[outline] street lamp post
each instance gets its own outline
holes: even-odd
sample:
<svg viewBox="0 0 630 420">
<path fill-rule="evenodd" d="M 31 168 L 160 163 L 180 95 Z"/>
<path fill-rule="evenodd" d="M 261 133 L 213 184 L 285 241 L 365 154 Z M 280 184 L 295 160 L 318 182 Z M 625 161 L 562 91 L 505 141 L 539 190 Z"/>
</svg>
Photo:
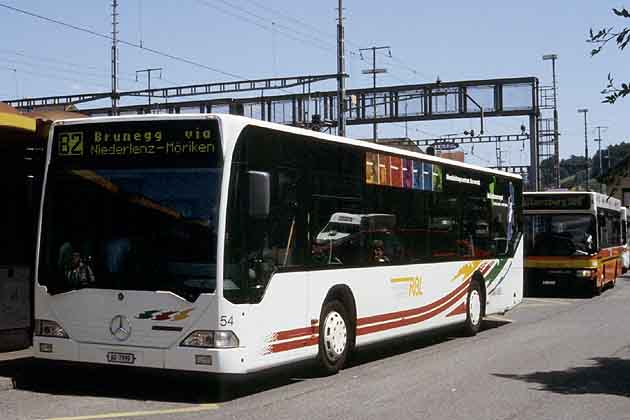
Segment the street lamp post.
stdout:
<svg viewBox="0 0 630 420">
<path fill-rule="evenodd" d="M 587 125 L 587 115 L 588 109 L 584 108 L 579 108 L 581 109 L 577 109 L 578 113 L 583 113 L 584 117 L 584 130 L 585 152 L 585 162 L 586 172 L 585 170 L 586 176 L 586 186 L 585 190 L 588 191 L 589 189 L 589 179 L 588 152 L 588 148 Z"/>
</svg>

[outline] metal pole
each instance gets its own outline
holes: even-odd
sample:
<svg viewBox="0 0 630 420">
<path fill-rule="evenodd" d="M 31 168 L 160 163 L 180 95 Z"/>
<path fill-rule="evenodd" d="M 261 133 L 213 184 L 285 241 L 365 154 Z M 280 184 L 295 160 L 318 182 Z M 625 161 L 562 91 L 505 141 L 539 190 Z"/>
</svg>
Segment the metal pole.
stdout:
<svg viewBox="0 0 630 420">
<path fill-rule="evenodd" d="M 338 0 L 338 23 L 337 27 L 338 31 L 338 64 L 337 68 L 338 78 L 337 106 L 338 120 L 338 136 L 346 136 L 345 105 L 346 101 L 345 82 L 345 54 L 343 16 L 343 0 Z"/>
<path fill-rule="evenodd" d="M 376 86 L 376 73 L 384 73 L 387 71 L 384 69 L 376 69 L 376 51 L 383 49 L 390 49 L 390 46 L 381 46 L 379 47 L 373 46 L 369 48 L 364 48 L 359 50 L 360 52 L 365 51 L 372 50 L 372 69 L 363 71 L 364 74 L 372 74 L 373 78 L 373 116 L 374 120 L 373 125 L 373 141 L 376 142 L 378 138 L 376 118 L 377 118 L 377 106 L 376 99 L 377 101 Z M 391 50 L 390 55 L 391 57 Z"/>
<path fill-rule="evenodd" d="M 590 182 L 589 169 L 589 165 L 588 158 L 589 160 L 588 147 L 587 125 L 587 114 L 585 111 L 584 116 L 585 138 L 585 154 L 586 176 L 586 186 L 587 192 L 589 189 Z"/>
<path fill-rule="evenodd" d="M 157 71 L 161 72 L 160 73 L 160 79 L 162 76 L 162 68 L 146 68 L 148 69 L 137 70 L 136 73 L 136 82 L 138 79 L 138 74 L 141 73 L 147 73 L 147 80 L 148 96 L 148 100 L 149 110 L 151 107 L 151 99 L 152 95 L 151 90 L 151 78 L 152 72 Z"/>
<path fill-rule="evenodd" d="M 585 190 L 588 191 L 589 189 L 589 167 L 588 162 L 589 156 L 588 151 L 588 147 L 587 124 L 587 115 L 588 109 L 582 108 L 584 109 L 578 109 L 578 113 L 579 112 L 584 114 L 584 129 L 585 151 L 585 165 L 586 169 L 585 174 L 586 182 L 586 186 Z"/>
<path fill-rule="evenodd" d="M 601 129 L 605 129 L 609 127 L 603 126 L 597 126 L 598 133 L 598 137 L 595 141 L 599 142 L 598 143 L 599 163 L 600 176 L 603 172 L 603 166 L 602 160 L 601 143 L 602 140 L 601 135 Z"/>
<path fill-rule="evenodd" d="M 377 115 L 376 94 L 375 90 L 376 88 L 376 48 L 372 47 L 372 53 L 373 57 L 372 64 L 373 86 L 373 105 L 374 111 L 373 116 L 375 120 Z M 373 125 L 373 139 L 375 143 L 378 137 L 377 130 L 377 125 L 376 120 Z"/>
<path fill-rule="evenodd" d="M 118 32 L 117 27 L 118 22 L 117 19 L 118 15 L 117 10 L 118 4 L 118 0 L 113 0 L 112 5 L 112 36 L 111 59 L 112 72 L 111 75 L 112 78 L 111 83 L 111 111 L 113 116 L 117 114 L 118 101 L 117 86 L 118 82 L 117 71 L 118 65 L 117 42 L 117 36 Z"/>
<path fill-rule="evenodd" d="M 530 187 L 531 191 L 538 191 L 538 155 L 537 151 L 538 137 L 538 120 L 536 115 L 530 115 L 529 120 L 530 142 L 530 170 L 528 174 Z"/>
<path fill-rule="evenodd" d="M 601 177 L 602 169 L 602 164 L 601 145 L 601 127 L 597 126 L 598 132 L 598 137 L 597 139 L 598 145 L 599 163 L 599 167 L 600 175 Z"/>
<path fill-rule="evenodd" d="M 559 148 L 559 127 L 557 105 L 557 92 L 556 75 L 556 71 L 555 62 L 558 56 L 554 54 L 552 58 L 552 73 L 553 85 L 554 107 L 553 111 L 554 127 L 554 173 L 556 184 L 556 188 L 560 188 L 560 171 Z"/>
<path fill-rule="evenodd" d="M 542 56 L 543 60 L 552 60 L 552 78 L 553 82 L 552 86 L 553 98 L 553 146 L 553 176 L 554 180 L 553 183 L 558 189 L 560 186 L 560 169 L 559 146 L 559 129 L 557 105 L 557 86 L 555 62 L 559 55 L 556 54 L 547 54 Z"/>
<path fill-rule="evenodd" d="M 408 122 L 406 118 L 405 121 L 405 136 L 408 140 Z M 405 116 L 407 116 L 407 113 L 408 103 L 409 102 L 405 101 Z"/>
</svg>

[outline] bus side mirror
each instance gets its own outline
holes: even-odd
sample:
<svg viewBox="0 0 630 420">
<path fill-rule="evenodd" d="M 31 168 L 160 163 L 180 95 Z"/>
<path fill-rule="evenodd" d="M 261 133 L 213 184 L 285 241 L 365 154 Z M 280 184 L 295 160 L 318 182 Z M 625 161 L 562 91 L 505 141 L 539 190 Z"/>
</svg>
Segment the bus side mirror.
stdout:
<svg viewBox="0 0 630 420">
<path fill-rule="evenodd" d="M 248 171 L 249 193 L 249 216 L 253 218 L 258 218 L 263 219 L 268 217 L 270 212 L 270 174 L 266 172 L 252 171 Z"/>
</svg>

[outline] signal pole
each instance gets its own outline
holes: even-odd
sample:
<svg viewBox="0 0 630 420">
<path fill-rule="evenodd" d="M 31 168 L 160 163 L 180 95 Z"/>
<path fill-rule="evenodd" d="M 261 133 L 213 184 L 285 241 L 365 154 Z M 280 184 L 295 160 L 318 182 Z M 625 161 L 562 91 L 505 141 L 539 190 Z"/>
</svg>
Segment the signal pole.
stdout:
<svg viewBox="0 0 630 420">
<path fill-rule="evenodd" d="M 374 113 L 373 117 L 376 121 L 377 116 L 376 91 L 375 93 L 376 85 L 376 74 L 385 73 L 388 71 L 384 68 L 376 68 L 376 51 L 385 49 L 389 50 L 389 55 L 391 58 L 391 50 L 390 46 L 371 46 L 373 47 L 359 49 L 360 53 L 364 51 L 372 51 L 372 69 L 364 70 L 361 72 L 364 74 L 372 74 L 373 78 L 373 105 Z M 375 121 L 373 124 L 373 141 L 376 142 L 378 138 L 377 129 L 377 124 Z"/>
</svg>

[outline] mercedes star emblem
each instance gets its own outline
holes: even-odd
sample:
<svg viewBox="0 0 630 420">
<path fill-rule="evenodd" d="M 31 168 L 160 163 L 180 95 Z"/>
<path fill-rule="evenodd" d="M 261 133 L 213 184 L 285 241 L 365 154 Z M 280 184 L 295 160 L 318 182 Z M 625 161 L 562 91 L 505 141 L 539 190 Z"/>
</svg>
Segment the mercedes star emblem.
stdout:
<svg viewBox="0 0 630 420">
<path fill-rule="evenodd" d="M 128 319 L 123 315 L 116 315 L 110 322 L 109 328 L 112 335 L 117 339 L 121 341 L 128 339 L 131 333 L 131 325 Z"/>
</svg>

